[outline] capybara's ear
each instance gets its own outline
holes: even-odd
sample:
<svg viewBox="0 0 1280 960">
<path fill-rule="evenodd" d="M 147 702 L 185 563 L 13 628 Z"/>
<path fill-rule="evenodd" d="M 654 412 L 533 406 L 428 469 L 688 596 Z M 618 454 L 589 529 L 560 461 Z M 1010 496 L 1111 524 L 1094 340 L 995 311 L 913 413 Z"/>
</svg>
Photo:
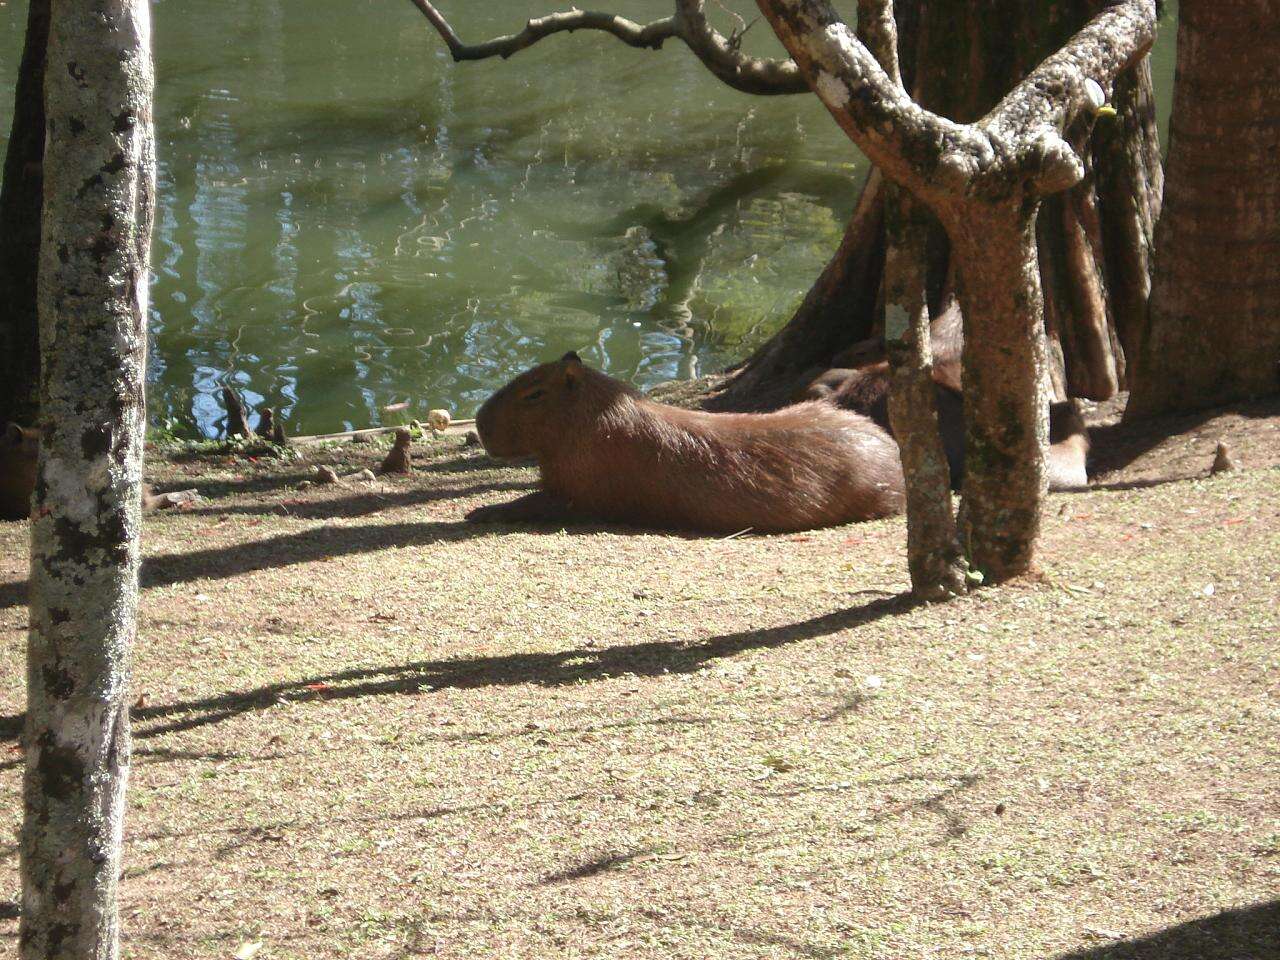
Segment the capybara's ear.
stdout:
<svg viewBox="0 0 1280 960">
<path fill-rule="evenodd" d="M 580 358 L 575 351 L 569 351 L 562 358 L 564 381 L 568 388 L 575 388 L 582 378 L 584 369 Z"/>
<path fill-rule="evenodd" d="M 23 439 L 23 433 L 21 427 L 15 423 L 11 422 L 6 425 L 3 436 L 3 441 L 6 445 L 19 446 Z"/>
</svg>

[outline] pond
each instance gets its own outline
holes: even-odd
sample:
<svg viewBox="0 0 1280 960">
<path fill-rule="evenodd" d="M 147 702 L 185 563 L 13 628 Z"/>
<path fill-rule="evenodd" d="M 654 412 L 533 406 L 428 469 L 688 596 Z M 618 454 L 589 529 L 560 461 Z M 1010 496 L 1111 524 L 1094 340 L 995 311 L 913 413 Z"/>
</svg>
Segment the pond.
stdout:
<svg viewBox="0 0 1280 960">
<path fill-rule="evenodd" d="M 588 362 L 642 387 L 717 369 L 739 358 L 784 322 L 834 249 L 855 197 L 863 162 L 814 97 L 745 97 L 719 84 L 675 40 L 660 52 L 634 50 L 595 32 L 551 37 L 511 59 L 457 64 L 409 0 L 154 0 L 158 190 L 154 240 L 149 397 L 151 421 L 187 435 L 217 436 L 224 427 L 219 385 L 234 382 L 251 405 L 274 406 L 295 434 L 404 422 L 438 406 L 468 417 L 493 388 L 532 364 L 575 348 Z M 538 0 L 478 4 L 443 0 L 441 6 L 465 41 L 518 30 L 528 16 L 566 6 Z M 7 136 L 27 5 L 0 3 L 0 130 Z M 641 22 L 670 14 L 670 0 L 628 0 L 609 7 Z M 779 50 L 764 24 L 755 24 L 744 45 L 760 54 Z M 1172 30 L 1168 22 L 1156 74 L 1168 90 Z"/>
</svg>

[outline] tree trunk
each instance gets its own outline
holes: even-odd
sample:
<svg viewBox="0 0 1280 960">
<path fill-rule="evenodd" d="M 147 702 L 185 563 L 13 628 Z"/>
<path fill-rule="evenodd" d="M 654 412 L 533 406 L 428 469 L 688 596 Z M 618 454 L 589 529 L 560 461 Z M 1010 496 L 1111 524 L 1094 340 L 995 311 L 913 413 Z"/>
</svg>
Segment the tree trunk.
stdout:
<svg viewBox="0 0 1280 960">
<path fill-rule="evenodd" d="M 932 602 L 963 594 L 967 589 L 966 566 L 958 541 L 952 508 L 950 471 L 940 432 L 932 369 L 931 335 L 924 266 L 931 218 L 905 191 L 893 184 L 886 188 L 885 341 L 891 370 L 890 421 L 899 446 L 906 483 L 908 565 L 914 597 Z"/>
<path fill-rule="evenodd" d="M 1125 361 L 1125 383 L 1130 382 L 1131 368 L 1138 355 L 1138 343 L 1146 322 L 1151 286 L 1155 226 L 1160 217 L 1164 178 L 1149 58 L 1144 58 L 1133 70 L 1117 78 L 1111 103 L 1118 115 L 1109 123 L 1098 123 L 1094 129 L 1092 143 L 1106 289 L 1115 332 Z"/>
<path fill-rule="evenodd" d="M 999 582 L 1030 570 L 1047 486 L 1044 452 L 1048 442 L 1048 383 L 1033 212 L 996 210 L 993 216 L 976 216 L 972 214 L 952 226 L 951 235 L 958 262 L 959 296 L 964 318 L 965 342 L 962 381 L 965 400 L 966 446 L 962 540 L 972 565 L 988 581 Z"/>
<path fill-rule="evenodd" d="M 1043 204 L 1040 222 L 1042 287 L 1049 302 L 1050 374 L 1059 394 L 1105 400 L 1125 385 L 1125 351 L 1147 306 L 1152 229 L 1159 212 L 1161 172 L 1150 71 L 1146 59 L 1117 81 L 1113 101 L 1118 116 L 1095 126 L 1089 174 L 1079 185 Z M 903 60 L 903 73 L 913 73 L 915 98 L 923 107 L 961 122 L 976 122 L 1046 57 L 1053 53 L 1097 12 L 1097 0 L 1060 0 L 1030 5 L 1017 0 L 934 0 L 919 11 L 910 3 L 897 13 L 902 37 L 919 37 Z M 885 243 L 883 219 L 853 217 L 840 250 L 876 250 L 859 272 L 832 273 L 841 256 L 831 262 L 790 321 L 743 365 L 709 406 L 726 410 L 769 409 L 791 400 L 802 374 L 831 365 L 832 356 L 880 329 L 875 292 L 882 288 Z M 938 279 L 947 269 L 930 258 L 930 312 L 938 314 Z M 833 275 L 861 285 L 861 299 L 843 285 L 832 283 Z M 919 15 L 919 23 L 903 30 L 903 12 Z"/>
<path fill-rule="evenodd" d="M 45 142 L 44 86 L 45 60 L 49 29 L 49 0 L 29 0 L 25 43 L 15 89 L 14 111 L 0 192 L 0 426 L 11 421 L 27 426 L 35 424 L 39 403 L 39 346 L 36 293 L 40 238 L 43 157 Z"/>
<path fill-rule="evenodd" d="M 1157 255 L 1148 326 L 1140 343 L 1126 419 L 1199 409 L 1280 390 L 1280 180 L 1276 167 L 1280 144 L 1280 4 L 1272 0 L 1184 0 L 1180 7 L 1173 114 L 1164 211 L 1156 233 Z"/>
<path fill-rule="evenodd" d="M 129 652 L 135 632 L 144 426 L 145 321 L 154 178 L 149 12 L 146 0 L 55 0 L 52 11 L 45 94 L 47 133 L 39 291 L 42 441 L 33 511 L 24 819 L 20 843 L 23 899 L 19 952 L 24 960 L 115 958 L 118 946 L 116 891 L 120 865 L 124 796 L 130 749 L 126 692 Z"/>
<path fill-rule="evenodd" d="M 839 248 L 804 299 L 791 321 L 743 363 L 729 385 L 706 403 L 709 410 L 770 410 L 790 403 L 805 374 L 817 368 L 826 370 L 833 355 L 852 343 L 869 337 L 876 324 L 875 314 L 884 258 L 884 209 L 883 180 L 874 168 L 867 178 Z"/>
<path fill-rule="evenodd" d="M 900 450 L 906 489 L 908 566 L 915 598 L 937 602 L 966 592 L 966 565 L 957 542 L 951 497 L 950 470 L 942 441 L 932 373 L 932 337 L 928 299 L 928 250 L 934 221 L 910 193 L 896 183 L 885 186 L 884 340 L 890 367 L 889 418 Z M 900 67 L 898 26 L 893 4 L 864 0 L 858 6 L 857 36 L 903 93 L 907 90 Z M 904 6 L 906 37 L 917 37 L 918 18 Z"/>
</svg>

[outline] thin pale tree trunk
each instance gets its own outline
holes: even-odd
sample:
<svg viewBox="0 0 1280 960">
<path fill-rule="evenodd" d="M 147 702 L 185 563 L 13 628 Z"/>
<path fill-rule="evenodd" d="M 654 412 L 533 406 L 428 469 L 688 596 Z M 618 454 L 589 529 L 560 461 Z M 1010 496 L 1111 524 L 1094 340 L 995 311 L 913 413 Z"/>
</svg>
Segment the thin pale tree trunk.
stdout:
<svg viewBox="0 0 1280 960">
<path fill-rule="evenodd" d="M 47 124 L 39 295 L 42 442 L 33 511 L 24 819 L 20 843 L 23 896 L 19 953 L 24 960 L 111 960 L 118 952 L 116 897 L 129 752 L 129 728 L 126 692 L 130 649 L 135 634 L 144 423 L 145 317 L 154 174 L 149 10 L 145 0 L 53 0 L 45 91 Z"/>
<path fill-rule="evenodd" d="M 928 601 L 942 600 L 966 592 L 966 566 L 958 544 L 951 500 L 950 473 L 940 433 L 932 370 L 932 349 L 927 287 L 927 251 L 932 219 L 910 193 L 895 183 L 885 187 L 884 339 L 890 364 L 890 418 L 900 449 L 906 487 L 908 564 L 914 597 Z M 856 34 L 899 90 L 905 90 L 899 56 L 898 30 L 892 4 L 878 0 L 859 0 Z M 906 32 L 911 37 L 916 24 L 910 23 Z"/>
<path fill-rule="evenodd" d="M 958 542 L 952 504 L 950 471 L 940 432 L 935 396 L 929 310 L 926 300 L 925 251 L 931 220 L 905 190 L 891 184 L 886 195 L 885 340 L 891 368 L 890 419 L 899 444 L 906 484 L 908 567 L 915 597 L 928 601 L 944 600 L 967 591 L 966 564 Z"/>
</svg>

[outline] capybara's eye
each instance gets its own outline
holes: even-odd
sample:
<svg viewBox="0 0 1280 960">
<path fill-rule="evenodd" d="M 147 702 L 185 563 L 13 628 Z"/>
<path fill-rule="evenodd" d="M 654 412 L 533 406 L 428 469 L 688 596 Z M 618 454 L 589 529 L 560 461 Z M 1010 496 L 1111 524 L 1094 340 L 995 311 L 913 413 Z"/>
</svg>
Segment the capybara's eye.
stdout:
<svg viewBox="0 0 1280 960">
<path fill-rule="evenodd" d="M 536 401 L 545 395 L 545 389 L 539 388 L 525 395 L 523 399 L 527 402 Z"/>
</svg>

